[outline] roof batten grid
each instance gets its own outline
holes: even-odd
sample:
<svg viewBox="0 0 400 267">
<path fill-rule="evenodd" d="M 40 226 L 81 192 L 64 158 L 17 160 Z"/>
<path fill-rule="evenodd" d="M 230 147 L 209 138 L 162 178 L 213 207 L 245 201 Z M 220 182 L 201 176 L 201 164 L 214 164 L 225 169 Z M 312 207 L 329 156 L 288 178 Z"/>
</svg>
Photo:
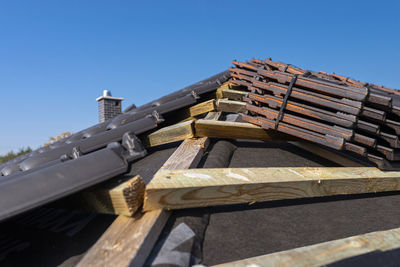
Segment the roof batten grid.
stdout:
<svg viewBox="0 0 400 267">
<path fill-rule="evenodd" d="M 296 266 L 313 267 L 322 266 L 342 260 L 350 259 L 349 263 L 342 263 L 349 266 L 357 265 L 355 260 L 351 261 L 351 257 L 366 255 L 370 253 L 380 253 L 389 252 L 400 247 L 400 228 L 390 229 L 392 230 L 374 232 L 350 237 L 298 248 L 269 254 L 251 258 L 215 265 L 212 267 L 237 267 L 260 266 L 279 266 L 286 267 Z M 381 264 L 385 262 L 376 255 L 377 260 L 373 260 L 374 263 Z M 360 263 L 365 261 L 360 258 Z"/>
</svg>

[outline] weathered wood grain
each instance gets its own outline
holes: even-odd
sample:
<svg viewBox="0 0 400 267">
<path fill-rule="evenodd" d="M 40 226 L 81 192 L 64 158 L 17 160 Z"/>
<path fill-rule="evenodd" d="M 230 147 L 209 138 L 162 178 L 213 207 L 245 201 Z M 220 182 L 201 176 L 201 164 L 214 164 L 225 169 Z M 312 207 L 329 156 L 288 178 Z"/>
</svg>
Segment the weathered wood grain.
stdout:
<svg viewBox="0 0 400 267">
<path fill-rule="evenodd" d="M 161 210 L 144 213 L 137 213 L 134 218 L 119 216 L 78 264 L 77 266 L 83 267 L 92 266 L 142 266 L 148 255 L 148 251 L 151 251 L 153 245 L 156 241 L 163 227 L 168 219 L 168 213 Z"/>
<path fill-rule="evenodd" d="M 176 209 L 240 203 L 250 203 L 275 200 L 351 194 L 368 193 L 400 190 L 400 172 L 384 172 L 374 167 L 356 167 L 352 168 L 338 167 L 306 167 L 298 168 L 245 168 L 174 170 L 161 170 L 146 187 L 144 206 L 143 210 L 163 209 Z"/>
<path fill-rule="evenodd" d="M 162 209 L 151 212 L 141 213 L 136 214 L 134 218 L 126 218 L 119 216 L 115 221 L 82 259 L 78 266 L 142 266 L 150 253 L 158 237 L 169 217 L 170 213 Z M 177 149 L 164 164 L 161 169 L 174 169 L 179 168 L 186 169 L 196 166 L 207 147 L 209 143 L 209 138 L 202 138 L 198 139 L 186 139 Z"/>
<path fill-rule="evenodd" d="M 197 104 L 174 113 L 174 120 L 177 121 L 183 121 L 192 120 L 198 118 L 199 116 L 208 112 L 214 111 L 216 109 L 215 100 L 216 99 L 212 99 Z"/>
<path fill-rule="evenodd" d="M 351 257 L 375 251 L 385 251 L 400 248 L 400 228 L 390 230 L 375 232 L 327 242 L 322 243 L 265 255 L 241 260 L 217 265 L 214 267 L 224 267 L 269 266 L 273 266 L 290 267 L 294 266 L 299 267 L 309 267 L 324 266 L 331 263 Z"/>
<path fill-rule="evenodd" d="M 206 120 L 213 120 L 218 121 L 219 117 L 220 118 L 222 114 L 222 112 L 212 111 L 213 112 L 208 112 L 206 116 L 203 118 Z"/>
<path fill-rule="evenodd" d="M 219 99 L 224 98 L 228 98 L 234 100 L 242 100 L 242 96 L 239 96 L 239 98 L 237 98 L 238 96 L 238 91 L 239 93 L 239 94 L 243 94 L 242 92 L 246 93 L 243 95 L 245 95 L 248 93 L 239 89 L 245 89 L 245 88 L 239 85 L 236 85 L 230 82 L 225 82 L 223 85 L 216 90 L 216 98 Z M 228 91 L 228 95 L 227 93 Z"/>
<path fill-rule="evenodd" d="M 193 106 L 189 108 L 189 114 L 192 118 L 193 117 L 212 111 L 214 111 L 216 107 L 215 106 L 215 100 L 213 99 L 206 101 Z"/>
<path fill-rule="evenodd" d="M 190 120 L 183 122 L 179 123 L 159 129 L 152 133 L 148 135 L 143 137 L 142 140 L 143 144 L 147 147 L 152 147 L 165 144 L 184 140 L 185 139 L 194 137 L 193 129 L 194 125 L 194 120 Z"/>
<path fill-rule="evenodd" d="M 112 179 L 112 180 L 68 197 L 65 201 L 65 203 L 72 203 L 76 206 L 85 210 L 101 213 L 114 214 L 119 215 L 132 216 L 138 209 L 142 205 L 145 188 L 145 184 L 139 175 L 129 179 Z"/>
<path fill-rule="evenodd" d="M 245 96 L 249 93 L 248 92 L 239 90 L 234 90 L 227 88 L 223 88 L 221 91 L 221 98 L 227 98 L 231 100 L 242 100 L 244 96 Z"/>
<path fill-rule="evenodd" d="M 246 104 L 245 102 L 230 100 L 222 99 L 220 99 L 216 101 L 216 106 L 218 111 L 236 113 L 242 113 L 246 111 Z"/>
<path fill-rule="evenodd" d="M 179 147 L 163 165 L 161 169 L 186 169 L 196 167 L 200 161 L 206 148 L 208 147 L 209 143 L 209 138 L 204 137 L 197 139 L 186 139 Z"/>
<path fill-rule="evenodd" d="M 280 133 L 276 131 L 270 130 L 265 130 L 258 126 L 248 123 L 234 122 L 220 121 L 216 121 L 200 119 L 195 122 L 195 135 L 198 137 L 231 138 L 232 139 L 251 139 L 268 141 L 273 140 L 295 140 L 297 139 L 288 135 Z"/>
</svg>

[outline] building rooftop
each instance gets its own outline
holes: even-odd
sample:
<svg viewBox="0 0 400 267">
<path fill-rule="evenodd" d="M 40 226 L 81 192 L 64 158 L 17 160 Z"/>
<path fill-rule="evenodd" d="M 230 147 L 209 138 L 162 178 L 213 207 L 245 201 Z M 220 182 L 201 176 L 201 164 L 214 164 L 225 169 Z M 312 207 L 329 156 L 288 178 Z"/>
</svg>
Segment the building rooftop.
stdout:
<svg viewBox="0 0 400 267">
<path fill-rule="evenodd" d="M 233 68 L 114 117 L 52 144 L 0 165 L 0 212 L 2 244 L 0 262 L 2 266 L 16 266 L 28 263 L 42 266 L 190 266 L 194 264 L 232 266 L 314 266 L 329 265 L 352 266 L 366 262 L 396 262 L 400 231 L 397 227 L 400 215 L 396 208 L 400 202 L 400 173 L 398 169 L 398 91 L 380 86 L 364 83 L 340 75 L 309 71 L 268 59 L 264 61 L 233 62 Z M 112 97 L 108 90 L 99 99 L 124 99 Z M 297 105 L 303 108 L 303 112 L 293 109 Z"/>
</svg>

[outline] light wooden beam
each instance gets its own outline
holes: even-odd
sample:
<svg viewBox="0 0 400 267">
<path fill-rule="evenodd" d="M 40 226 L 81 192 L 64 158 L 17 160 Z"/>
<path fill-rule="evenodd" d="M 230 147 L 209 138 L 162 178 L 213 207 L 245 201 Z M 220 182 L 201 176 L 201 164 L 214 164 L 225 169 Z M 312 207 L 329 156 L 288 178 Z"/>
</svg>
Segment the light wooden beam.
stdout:
<svg viewBox="0 0 400 267">
<path fill-rule="evenodd" d="M 137 213 L 134 218 L 127 218 L 120 215 L 96 243 L 92 247 L 79 263 L 78 266 L 137 266 L 141 266 L 144 264 L 170 215 L 168 211 L 159 209 L 151 212 L 141 213 Z M 201 138 L 199 139 L 186 139 L 162 166 L 161 170 L 181 168 L 186 169 L 197 165 L 209 143 L 209 138 Z"/>
<path fill-rule="evenodd" d="M 400 248 L 400 228 L 390 230 L 375 232 L 351 237 L 322 243 L 270 254 L 217 265 L 213 267 L 236 267 L 259 266 L 272 266 L 289 267 L 293 266 L 300 267 L 309 267 L 324 266 L 337 261 L 375 251 L 386 251 Z"/>
<path fill-rule="evenodd" d="M 275 140 L 298 140 L 298 139 L 285 134 L 270 130 L 266 130 L 258 126 L 249 123 L 221 121 L 213 120 L 214 117 L 210 115 L 209 119 L 203 119 L 186 121 L 162 128 L 146 136 L 142 137 L 142 141 L 146 147 L 151 147 L 173 142 L 180 141 L 188 138 L 197 137 L 211 137 L 220 138 L 243 139 L 251 139 L 268 141 Z M 222 105 L 229 105 L 232 103 L 241 105 L 242 102 L 225 100 L 226 101 L 219 100 Z M 209 112 L 209 114 L 214 114 L 219 117 L 222 113 Z M 221 108 L 225 111 L 229 108 Z"/>
<path fill-rule="evenodd" d="M 239 100 L 243 99 L 241 97 L 236 99 L 236 98 L 230 98 L 227 94 L 226 92 L 230 90 L 231 91 L 234 93 L 235 97 L 238 95 L 237 91 L 238 92 L 240 92 L 239 95 L 242 92 L 246 92 L 244 91 L 239 90 L 245 87 L 242 86 L 233 84 L 234 83 L 228 82 L 226 82 L 216 90 L 216 98 L 220 99 L 221 98 L 229 98 L 233 100 Z M 248 93 L 244 94 L 245 95 Z"/>
<path fill-rule="evenodd" d="M 192 168 L 197 166 L 200 161 L 202 157 L 204 152 L 208 146 L 210 142 L 209 138 L 204 137 L 197 139 L 186 139 L 179 147 L 163 165 L 161 170 L 166 169 L 187 169 Z"/>
<path fill-rule="evenodd" d="M 161 128 L 150 134 L 141 138 L 146 147 L 151 147 L 184 140 L 195 136 L 200 137 L 212 137 L 240 139 L 277 140 L 282 140 L 293 139 L 290 136 L 272 131 L 266 131 L 258 126 L 247 123 L 216 121 L 222 112 L 210 112 L 206 117 L 214 120 L 201 119 L 196 122 L 192 120 Z M 103 188 L 100 192 L 97 188 L 91 188 L 78 194 L 74 195 L 68 201 L 84 209 L 101 213 L 108 213 L 132 216 L 136 209 L 141 203 L 137 204 L 125 198 L 117 192 L 122 192 L 120 188 L 125 188 L 123 192 L 128 192 L 132 186 L 128 182 L 123 185 L 119 185 L 112 181 L 103 185 Z M 191 150 L 184 147 L 194 145 L 188 141 L 182 144 L 182 148 L 178 150 L 182 155 L 177 155 L 173 158 L 185 158 L 184 154 L 191 159 L 191 155 L 187 155 Z M 185 169 L 186 161 L 178 160 L 179 165 L 175 169 Z M 238 101 L 230 101 L 229 103 Z M 196 127 L 196 132 L 193 131 Z"/>
<path fill-rule="evenodd" d="M 193 106 L 189 108 L 189 114 L 192 118 L 193 117 L 212 111 L 214 111 L 216 107 L 215 106 L 215 100 L 213 99 L 206 101 Z"/>
<path fill-rule="evenodd" d="M 137 209 L 142 204 L 144 191 L 144 183 L 139 176 L 121 181 L 119 178 L 108 181 L 98 186 L 92 187 L 79 193 L 67 197 L 60 205 L 77 207 L 85 210 L 94 212 L 112 214 L 129 216 L 133 216 Z M 194 137 L 194 120 L 187 121 L 159 129 L 152 133 L 141 137 L 143 144 L 147 147 L 151 147 L 179 141 Z"/>
<path fill-rule="evenodd" d="M 96 243 L 91 248 L 77 265 L 78 267 L 97 266 L 142 266 L 151 250 L 168 218 L 168 213 L 161 210 L 157 210 L 143 214 L 139 212 L 132 218 L 124 216 L 118 216 L 117 218 Z"/>
<path fill-rule="evenodd" d="M 184 109 L 178 112 L 175 112 L 174 117 L 175 121 L 184 121 L 196 119 L 199 116 L 209 112 L 214 111 L 216 110 L 215 99 L 211 99 L 197 104 L 190 107 Z"/>
<path fill-rule="evenodd" d="M 275 200 L 352 194 L 369 193 L 400 190 L 400 172 L 384 172 L 374 167 L 356 167 L 352 168 L 336 167 L 302 167 L 290 168 L 254 168 L 173 170 L 161 170 L 146 187 L 144 206 L 143 210 L 166 209 L 176 209 L 220 205 L 242 203 L 250 203 Z"/>
<path fill-rule="evenodd" d="M 272 131 L 266 130 L 258 126 L 248 123 L 235 122 L 219 121 L 215 121 L 200 119 L 195 122 L 195 135 L 198 137 L 228 138 L 233 139 L 251 139 L 268 141 L 275 140 L 297 140 L 297 139 L 285 134 L 280 133 L 276 131 Z"/>
<path fill-rule="evenodd" d="M 246 111 L 246 104 L 245 102 L 222 99 L 220 99 L 216 101 L 216 106 L 218 111 L 236 113 L 242 113 Z"/>
<path fill-rule="evenodd" d="M 231 100 L 242 100 L 248 93 L 249 92 L 238 90 L 234 90 L 226 88 L 225 88 L 221 90 L 221 98 L 227 98 Z"/>
<path fill-rule="evenodd" d="M 111 181 L 92 187 L 77 194 L 72 195 L 63 200 L 63 203 L 67 203 L 88 211 L 94 211 L 99 213 L 114 214 L 119 215 L 132 216 L 138 209 L 142 205 L 145 188 L 145 184 L 139 175 L 128 179 L 112 179 Z"/>
<path fill-rule="evenodd" d="M 222 112 L 221 112 L 211 111 L 213 112 L 208 112 L 208 114 L 203 118 L 206 120 L 213 120 L 218 121 L 219 117 L 220 118 L 222 114 Z"/>
<path fill-rule="evenodd" d="M 194 124 L 194 120 L 191 120 L 179 123 L 159 129 L 154 132 L 142 137 L 143 144 L 147 147 L 152 147 L 169 143 L 185 140 L 185 139 L 194 137 L 194 131 L 193 133 Z"/>
</svg>

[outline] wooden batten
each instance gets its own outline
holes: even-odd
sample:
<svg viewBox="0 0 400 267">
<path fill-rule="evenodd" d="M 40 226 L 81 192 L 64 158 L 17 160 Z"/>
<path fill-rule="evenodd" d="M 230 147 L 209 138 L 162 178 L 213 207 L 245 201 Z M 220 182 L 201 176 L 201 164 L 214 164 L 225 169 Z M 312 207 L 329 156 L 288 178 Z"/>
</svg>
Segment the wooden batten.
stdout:
<svg viewBox="0 0 400 267">
<path fill-rule="evenodd" d="M 205 101 L 192 106 L 184 109 L 178 112 L 175 112 L 174 117 L 174 121 L 181 122 L 192 120 L 196 119 L 205 114 L 209 112 L 215 111 L 216 109 L 215 99 L 210 99 L 212 100 L 207 100 Z"/>
<path fill-rule="evenodd" d="M 245 91 L 239 90 L 243 88 L 243 86 L 238 85 L 234 84 L 231 82 L 225 82 L 222 86 L 217 89 L 216 94 L 216 98 L 220 99 L 221 98 L 228 98 L 232 100 L 242 100 L 242 97 L 248 93 Z"/>
<path fill-rule="evenodd" d="M 144 214 L 139 212 L 135 214 L 134 218 L 119 216 L 112 224 L 95 244 L 91 248 L 77 265 L 78 267 L 97 266 L 142 266 L 146 260 L 150 251 L 157 240 L 160 233 L 169 216 L 168 213 L 161 210 L 156 210 Z"/>
<path fill-rule="evenodd" d="M 213 112 L 208 112 L 208 114 L 203 118 L 206 120 L 212 120 L 219 121 L 217 120 L 221 117 L 222 113 L 221 111 L 211 111 Z"/>
<path fill-rule="evenodd" d="M 233 139 L 251 139 L 268 141 L 275 140 L 295 140 L 297 139 L 288 135 L 273 131 L 266 130 L 258 126 L 248 123 L 234 122 L 220 121 L 216 121 L 200 119 L 195 122 L 195 135 L 198 137 L 228 138 Z"/>
<path fill-rule="evenodd" d="M 302 167 L 288 168 L 246 168 L 171 170 L 161 170 L 146 187 L 144 206 L 144 210 L 165 209 L 178 209 L 242 203 L 252 203 L 265 201 L 300 198 L 317 197 L 390 191 L 400 191 L 400 172 L 384 172 L 374 167 L 356 167 L 352 168 L 336 167 Z"/>
<path fill-rule="evenodd" d="M 106 182 L 70 196 L 63 200 L 59 205 L 66 206 L 71 206 L 88 211 L 102 213 L 128 216 L 132 216 L 138 209 L 142 205 L 145 188 L 145 183 L 139 175 L 132 178 L 128 178 L 118 177 Z"/>
<path fill-rule="evenodd" d="M 179 123 L 159 129 L 143 137 L 142 140 L 143 144 L 147 147 L 152 147 L 169 143 L 185 140 L 185 139 L 194 137 L 194 131 L 193 133 L 194 125 L 194 120 L 191 120 Z"/>
<path fill-rule="evenodd" d="M 216 106 L 218 111 L 228 112 L 235 113 L 242 113 L 246 111 L 246 104 L 245 102 L 229 100 L 225 99 L 220 99 L 216 101 Z"/>
<path fill-rule="evenodd" d="M 123 216 L 119 216 L 96 243 L 92 247 L 77 266 L 143 266 L 170 215 L 168 211 L 160 209 L 150 212 L 143 213 L 139 212 L 132 218 L 128 218 Z M 197 139 L 186 139 L 162 166 L 161 170 L 182 168 L 180 169 L 187 169 L 196 166 L 200 160 L 209 143 L 209 138 L 201 138 Z"/>
<path fill-rule="evenodd" d="M 206 101 L 193 106 L 189 108 L 189 114 L 191 117 L 195 117 L 208 112 L 213 111 L 214 111 L 216 107 L 215 104 L 215 100 L 213 99 Z"/>
<path fill-rule="evenodd" d="M 242 100 L 248 93 L 249 92 L 238 90 L 234 90 L 226 88 L 225 88 L 221 90 L 221 97 L 219 98 L 227 98 L 230 100 Z"/>
<path fill-rule="evenodd" d="M 274 266 L 289 267 L 293 266 L 302 267 L 312 267 L 323 266 L 352 257 L 372 252 L 380 253 L 381 252 L 400 248 L 400 228 L 390 230 L 375 232 L 346 238 L 322 243 L 289 250 L 265 255 L 236 261 L 217 265 L 213 267 L 236 267 L 259 266 Z"/>
</svg>

